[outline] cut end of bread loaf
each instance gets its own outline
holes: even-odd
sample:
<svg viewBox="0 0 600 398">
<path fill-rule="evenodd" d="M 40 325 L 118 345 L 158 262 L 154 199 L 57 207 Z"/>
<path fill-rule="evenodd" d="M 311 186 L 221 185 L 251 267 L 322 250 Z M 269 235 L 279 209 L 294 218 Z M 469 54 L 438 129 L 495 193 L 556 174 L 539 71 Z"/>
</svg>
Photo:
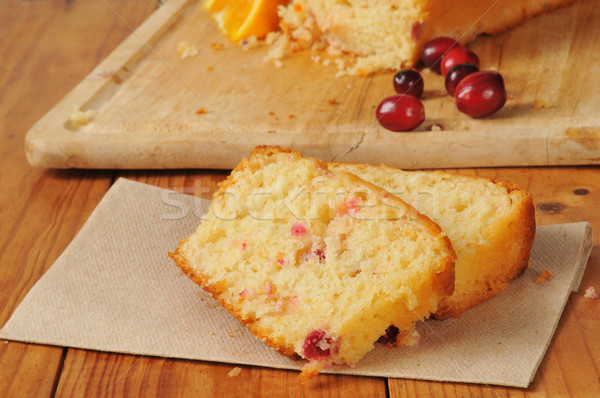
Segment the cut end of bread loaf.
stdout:
<svg viewBox="0 0 600 398">
<path fill-rule="evenodd" d="M 394 70 L 411 67 L 419 60 L 421 49 L 427 41 L 440 36 L 452 37 L 465 44 L 482 34 L 495 34 L 506 30 L 534 16 L 570 3 L 574 0 L 508 0 L 504 1 L 488 0 L 441 1 L 435 0 L 379 0 L 366 2 L 362 0 L 339 1 L 331 0 L 292 0 L 288 6 L 280 8 L 282 34 L 273 53 L 282 54 L 286 51 L 294 52 L 300 49 L 320 49 L 327 48 L 332 52 L 345 52 L 357 55 L 356 63 L 348 67 L 345 72 L 352 75 L 363 75 L 382 70 Z"/>
<path fill-rule="evenodd" d="M 533 203 L 530 193 L 509 182 L 447 174 L 439 172 L 408 172 L 386 166 L 374 166 L 363 164 L 332 163 L 327 166 L 334 172 L 345 171 L 350 172 L 365 180 L 382 187 L 391 193 L 401 198 L 435 221 L 447 234 L 457 255 L 455 267 L 455 290 L 453 295 L 443 298 L 434 316 L 439 319 L 457 317 L 465 311 L 504 290 L 527 266 L 536 228 Z"/>
<path fill-rule="evenodd" d="M 179 267 L 206 290 L 258 337 L 286 356 L 308 358 L 313 369 L 332 364 L 354 364 L 368 351 L 392 323 L 402 331 L 408 331 L 416 321 L 424 319 L 437 310 L 440 300 L 453 292 L 455 251 L 438 225 L 406 203 L 382 189 L 344 171 L 331 172 L 321 161 L 303 157 L 296 151 L 274 147 L 258 147 L 234 169 L 215 194 L 207 215 L 194 234 L 180 243 L 173 257 Z"/>
</svg>

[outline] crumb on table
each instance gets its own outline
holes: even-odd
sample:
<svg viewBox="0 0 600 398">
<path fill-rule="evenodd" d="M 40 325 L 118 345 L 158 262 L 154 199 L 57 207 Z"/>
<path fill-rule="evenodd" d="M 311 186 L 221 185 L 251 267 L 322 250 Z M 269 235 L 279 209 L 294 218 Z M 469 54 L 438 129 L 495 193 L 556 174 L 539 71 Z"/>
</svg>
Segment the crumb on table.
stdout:
<svg viewBox="0 0 600 398">
<path fill-rule="evenodd" d="M 228 373 L 228 377 L 233 377 L 237 376 L 241 373 L 242 369 L 239 367 L 235 367 Z"/>
<path fill-rule="evenodd" d="M 590 299 L 596 300 L 600 298 L 600 297 L 593 286 L 591 286 L 587 288 L 585 293 L 584 296 L 585 298 Z"/>
</svg>

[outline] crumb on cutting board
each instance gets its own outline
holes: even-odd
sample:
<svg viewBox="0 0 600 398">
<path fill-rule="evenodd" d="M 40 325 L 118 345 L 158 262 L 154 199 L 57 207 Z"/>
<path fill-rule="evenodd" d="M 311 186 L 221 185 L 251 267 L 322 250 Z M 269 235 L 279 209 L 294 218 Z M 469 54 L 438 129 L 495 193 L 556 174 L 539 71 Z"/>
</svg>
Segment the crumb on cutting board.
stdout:
<svg viewBox="0 0 600 398">
<path fill-rule="evenodd" d="M 534 109 L 547 109 L 551 107 L 551 103 L 549 101 L 542 99 L 535 99 L 534 104 Z"/>
<path fill-rule="evenodd" d="M 82 126 L 87 124 L 93 120 L 97 113 L 93 110 L 89 110 L 81 111 L 78 107 L 74 107 L 72 112 L 69 118 L 69 121 L 77 126 Z"/>
<path fill-rule="evenodd" d="M 196 56 L 198 54 L 198 50 L 196 46 L 190 43 L 185 41 L 182 41 L 177 44 L 176 50 L 176 54 L 182 59 L 183 59 Z"/>
<path fill-rule="evenodd" d="M 437 123 L 433 123 L 428 129 L 430 131 L 443 131 L 443 125 Z"/>
<path fill-rule="evenodd" d="M 242 40 L 240 43 L 242 47 L 242 49 L 247 51 L 248 50 L 256 47 L 260 44 L 256 36 L 251 36 L 246 39 Z"/>
</svg>

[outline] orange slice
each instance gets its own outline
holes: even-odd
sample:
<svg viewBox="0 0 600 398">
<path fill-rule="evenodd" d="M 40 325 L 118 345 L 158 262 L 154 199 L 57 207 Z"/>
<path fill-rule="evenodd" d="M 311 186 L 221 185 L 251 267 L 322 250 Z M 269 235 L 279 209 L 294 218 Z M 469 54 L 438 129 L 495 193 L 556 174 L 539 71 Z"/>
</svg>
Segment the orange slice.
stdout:
<svg viewBox="0 0 600 398">
<path fill-rule="evenodd" d="M 213 14 L 216 20 L 221 21 L 221 27 L 231 40 L 236 41 L 242 40 L 252 36 L 259 38 L 263 37 L 268 33 L 277 29 L 279 24 L 279 19 L 276 8 L 280 5 L 287 4 L 289 0 L 207 0 L 203 6 Z"/>
</svg>

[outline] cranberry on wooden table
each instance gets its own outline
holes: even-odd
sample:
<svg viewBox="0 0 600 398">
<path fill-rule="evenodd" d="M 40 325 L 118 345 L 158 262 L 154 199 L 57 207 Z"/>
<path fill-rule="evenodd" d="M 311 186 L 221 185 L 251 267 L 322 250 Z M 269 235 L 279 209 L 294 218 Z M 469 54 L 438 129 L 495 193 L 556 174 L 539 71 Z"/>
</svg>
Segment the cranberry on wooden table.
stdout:
<svg viewBox="0 0 600 398">
<path fill-rule="evenodd" d="M 445 86 L 448 93 L 453 96 L 456 88 L 461 80 L 468 75 L 475 72 L 479 71 L 479 69 L 476 65 L 469 63 L 466 63 L 453 66 L 448 72 L 445 79 Z"/>
<path fill-rule="evenodd" d="M 462 79 L 456 88 L 454 96 L 458 110 L 474 118 L 486 116 L 493 113 L 502 108 L 506 101 L 506 92 L 503 79 L 499 73 L 492 71 L 481 71 L 470 74 Z"/>
<path fill-rule="evenodd" d="M 450 50 L 443 58 L 441 64 L 441 72 L 443 76 L 446 76 L 448 72 L 453 66 L 466 63 L 470 63 L 473 64 L 479 68 L 480 67 L 480 63 L 479 59 L 475 53 L 467 49 L 461 47 Z"/>
<path fill-rule="evenodd" d="M 385 98 L 380 104 L 376 111 L 376 118 L 383 127 L 389 130 L 397 132 L 402 131 L 411 131 L 421 124 L 425 120 L 424 106 L 418 98 L 408 95 L 399 94 Z"/>
<path fill-rule="evenodd" d="M 396 93 L 401 94 L 406 94 L 411 95 L 418 98 L 422 95 L 424 89 L 424 85 L 423 80 L 421 76 L 417 71 L 411 69 L 399 71 L 394 77 L 393 83 Z"/>
<path fill-rule="evenodd" d="M 444 55 L 452 49 L 461 47 L 457 41 L 448 37 L 438 37 L 429 41 L 424 45 L 421 56 L 423 62 L 426 67 L 437 73 L 441 73 L 441 62 Z"/>
</svg>

